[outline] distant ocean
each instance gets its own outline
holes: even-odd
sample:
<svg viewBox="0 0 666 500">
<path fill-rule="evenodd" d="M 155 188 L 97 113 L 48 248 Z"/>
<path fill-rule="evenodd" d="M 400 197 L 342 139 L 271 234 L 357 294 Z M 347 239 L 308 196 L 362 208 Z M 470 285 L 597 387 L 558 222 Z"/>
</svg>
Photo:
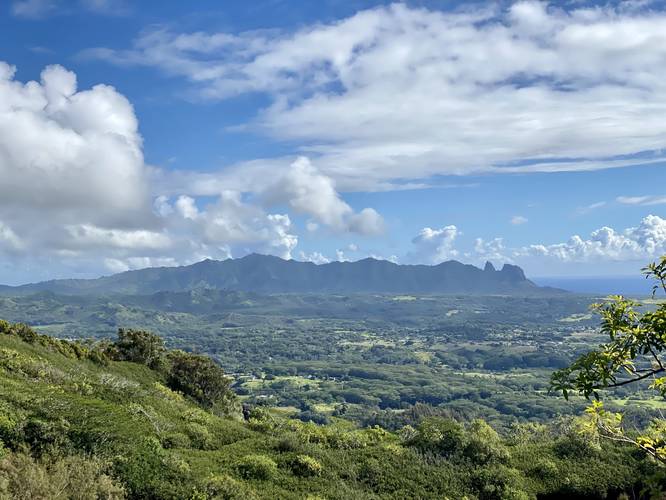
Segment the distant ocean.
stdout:
<svg viewBox="0 0 666 500">
<path fill-rule="evenodd" d="M 548 277 L 530 278 L 532 281 L 541 286 L 548 286 L 562 289 L 577 293 L 586 293 L 607 295 L 614 294 L 619 294 L 627 296 L 649 296 L 651 293 L 653 281 L 639 276 L 617 276 L 615 277 Z"/>
</svg>

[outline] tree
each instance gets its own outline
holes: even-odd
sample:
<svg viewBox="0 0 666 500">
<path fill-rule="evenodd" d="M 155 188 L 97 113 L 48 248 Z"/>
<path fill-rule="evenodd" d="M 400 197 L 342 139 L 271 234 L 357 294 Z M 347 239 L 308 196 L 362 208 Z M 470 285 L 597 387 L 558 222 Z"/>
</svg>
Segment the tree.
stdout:
<svg viewBox="0 0 666 500">
<path fill-rule="evenodd" d="M 589 399 L 594 398 L 592 405 L 587 411 L 588 421 L 598 429 L 602 435 L 613 440 L 633 443 L 657 460 L 666 464 L 666 420 L 657 420 L 641 435 L 634 437 L 628 436 L 623 430 L 621 414 L 606 411 L 601 400 L 602 390 L 633 384 L 639 386 L 649 381 L 649 387 L 666 398 L 666 302 L 657 303 L 655 310 L 640 312 L 642 304 L 621 296 L 612 296 L 604 303 L 592 306 L 601 316 L 601 330 L 610 339 L 597 349 L 583 355 L 567 368 L 554 373 L 551 380 L 552 388 L 563 393 L 567 400 L 571 392 L 578 392 Z M 652 263 L 642 270 L 646 277 L 654 280 L 652 291 L 653 299 L 661 292 L 666 293 L 666 255 L 657 263 Z"/>
<path fill-rule="evenodd" d="M 142 330 L 126 329 L 120 328 L 118 331 L 118 340 L 114 343 L 111 356 L 118 360 L 135 362 L 144 364 L 153 369 L 157 369 L 162 367 L 165 359 L 166 349 L 162 338 L 150 332 Z"/>
<path fill-rule="evenodd" d="M 221 404 L 226 405 L 234 399 L 233 393 L 230 389 L 230 380 L 225 374 L 222 368 L 209 357 L 176 350 L 169 352 L 170 367 L 167 382 L 171 388 L 193 398 L 203 406 L 207 408 L 212 408 Z M 229 408 L 219 408 L 225 412 Z"/>
</svg>

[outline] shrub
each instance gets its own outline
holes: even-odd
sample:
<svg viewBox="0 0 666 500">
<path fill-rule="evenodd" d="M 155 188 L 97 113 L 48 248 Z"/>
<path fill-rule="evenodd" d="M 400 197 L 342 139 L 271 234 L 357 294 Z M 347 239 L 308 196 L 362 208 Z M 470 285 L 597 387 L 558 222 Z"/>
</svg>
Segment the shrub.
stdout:
<svg viewBox="0 0 666 500">
<path fill-rule="evenodd" d="M 162 445 L 165 449 L 182 448 L 190 448 L 191 444 L 190 438 L 186 435 L 182 433 L 175 432 L 165 435 L 162 439 Z"/>
<path fill-rule="evenodd" d="M 493 429 L 483 420 L 475 420 L 470 425 L 468 429 L 469 438 L 466 446 L 464 450 L 464 456 L 468 458 L 474 463 L 482 465 L 492 462 L 502 462 L 509 459 L 509 453 L 497 432 Z"/>
<path fill-rule="evenodd" d="M 191 440 L 193 446 L 198 449 L 203 450 L 209 450 L 214 448 L 213 441 L 213 437 L 206 426 L 196 423 L 189 423 L 186 428 L 187 434 Z"/>
<path fill-rule="evenodd" d="M 31 343 L 35 342 L 38 338 L 38 334 L 31 328 L 27 325 L 22 323 L 18 323 L 13 326 L 13 334 L 18 336 L 26 342 Z"/>
<path fill-rule="evenodd" d="M 230 384 L 230 379 L 226 377 L 222 368 L 209 357 L 176 350 L 169 353 L 169 360 L 171 364 L 168 375 L 168 386 L 173 389 L 193 398 L 203 406 L 209 408 L 231 402 L 233 395 L 229 388 Z"/>
<path fill-rule="evenodd" d="M 241 482 L 227 475 L 214 475 L 205 483 L 205 491 L 207 498 L 211 498 L 223 500 L 253 500 L 257 498 L 253 491 L 247 486 Z"/>
<path fill-rule="evenodd" d="M 279 440 L 275 447 L 276 451 L 281 453 L 296 452 L 300 451 L 303 447 L 302 443 L 297 439 L 293 436 L 289 435 Z"/>
<path fill-rule="evenodd" d="M 68 437 L 70 425 L 68 421 L 64 419 L 48 421 L 32 418 L 24 424 L 22 431 L 24 441 L 30 445 L 32 452 L 38 456 L 49 454 L 58 453 L 72 448 L 72 444 Z"/>
<path fill-rule="evenodd" d="M 0 460 L 0 498 L 10 498 L 18 500 L 28 500 L 42 498 L 74 498 L 82 500 L 93 500 L 98 499 L 115 500 L 125 498 L 125 492 L 122 486 L 106 474 L 106 465 L 95 459 L 72 456 L 50 462 L 39 462 L 24 453 L 13 453 Z"/>
<path fill-rule="evenodd" d="M 122 328 L 118 330 L 118 339 L 110 350 L 113 357 L 117 360 L 135 362 L 144 364 L 152 369 L 158 369 L 162 367 L 165 360 L 166 349 L 162 338 L 150 332 L 142 330 L 126 329 Z"/>
<path fill-rule="evenodd" d="M 315 459 L 307 455 L 298 455 L 289 462 L 289 467 L 294 474 L 301 477 L 312 477 L 321 475 L 323 469 L 321 464 Z"/>
<path fill-rule="evenodd" d="M 467 436 L 465 430 L 462 425 L 453 420 L 436 417 L 426 419 L 419 424 L 416 435 L 409 443 L 424 451 L 431 451 L 446 457 L 451 457 L 456 454 L 461 452 L 467 444 Z"/>
<path fill-rule="evenodd" d="M 237 469 L 241 477 L 248 479 L 253 479 L 268 480 L 275 476 L 277 472 L 277 463 L 270 458 L 264 455 L 247 455 L 238 462 Z"/>
</svg>

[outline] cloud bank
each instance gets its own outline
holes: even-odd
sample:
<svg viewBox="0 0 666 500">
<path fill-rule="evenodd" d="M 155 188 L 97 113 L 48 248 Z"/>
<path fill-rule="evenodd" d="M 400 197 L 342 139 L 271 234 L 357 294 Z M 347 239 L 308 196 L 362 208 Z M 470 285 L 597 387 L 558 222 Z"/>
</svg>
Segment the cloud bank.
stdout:
<svg viewBox="0 0 666 500">
<path fill-rule="evenodd" d="M 85 51 L 84 56 L 127 66 L 150 66 L 189 83 L 191 94 L 203 99 L 229 99 L 242 94 L 257 93 L 269 96 L 273 104 L 259 114 L 251 127 L 277 140 L 296 141 L 305 153 L 314 157 L 321 172 L 334 179 L 341 190 L 372 189 L 396 181 L 427 178 L 434 175 L 468 173 L 591 170 L 663 161 L 662 149 L 666 143 L 666 14 L 624 2 L 597 7 L 559 8 L 563 4 L 521 0 L 502 10 L 496 7 L 446 12 L 397 4 L 363 11 L 333 23 L 311 25 L 294 31 L 214 32 L 181 33 L 162 27 L 142 34 L 129 49 L 96 48 Z"/>
<path fill-rule="evenodd" d="M 208 257 L 223 258 L 255 251 L 290 258 L 299 241 L 290 214 L 307 216 L 315 223 L 335 232 L 377 236 L 385 230 L 382 217 L 370 207 L 356 213 L 340 196 L 332 179 L 323 174 L 304 157 L 269 175 L 264 183 L 236 183 L 236 189 L 223 189 L 224 182 L 215 182 L 205 192 L 207 198 L 202 201 L 200 190 L 185 183 L 164 194 L 155 179 L 166 175 L 163 171 L 145 164 L 137 120 L 131 103 L 113 87 L 103 84 L 79 91 L 75 74 L 57 65 L 44 68 L 39 81 L 21 82 L 14 79 L 15 68 L 0 61 L 0 235 L 0 254 L 24 266 L 38 262 L 45 267 L 54 259 L 78 269 L 98 269 L 101 261 L 109 271 L 125 270 L 148 265 L 185 264 Z"/>
</svg>

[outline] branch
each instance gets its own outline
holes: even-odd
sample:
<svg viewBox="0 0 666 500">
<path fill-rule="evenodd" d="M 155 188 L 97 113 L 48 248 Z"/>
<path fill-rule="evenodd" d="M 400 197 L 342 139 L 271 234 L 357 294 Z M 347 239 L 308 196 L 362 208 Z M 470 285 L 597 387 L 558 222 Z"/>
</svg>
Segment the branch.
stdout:
<svg viewBox="0 0 666 500">
<path fill-rule="evenodd" d="M 603 386 L 595 386 L 594 389 L 614 388 L 626 385 L 635 382 L 645 379 L 653 375 L 666 371 L 666 368 L 661 367 L 658 369 L 652 370 L 645 374 L 635 378 L 626 380 Z"/>
<path fill-rule="evenodd" d="M 657 364 L 663 371 L 664 368 L 662 362 L 654 351 L 652 347 L 653 346 L 649 346 L 650 353 L 651 353 Z"/>
</svg>

